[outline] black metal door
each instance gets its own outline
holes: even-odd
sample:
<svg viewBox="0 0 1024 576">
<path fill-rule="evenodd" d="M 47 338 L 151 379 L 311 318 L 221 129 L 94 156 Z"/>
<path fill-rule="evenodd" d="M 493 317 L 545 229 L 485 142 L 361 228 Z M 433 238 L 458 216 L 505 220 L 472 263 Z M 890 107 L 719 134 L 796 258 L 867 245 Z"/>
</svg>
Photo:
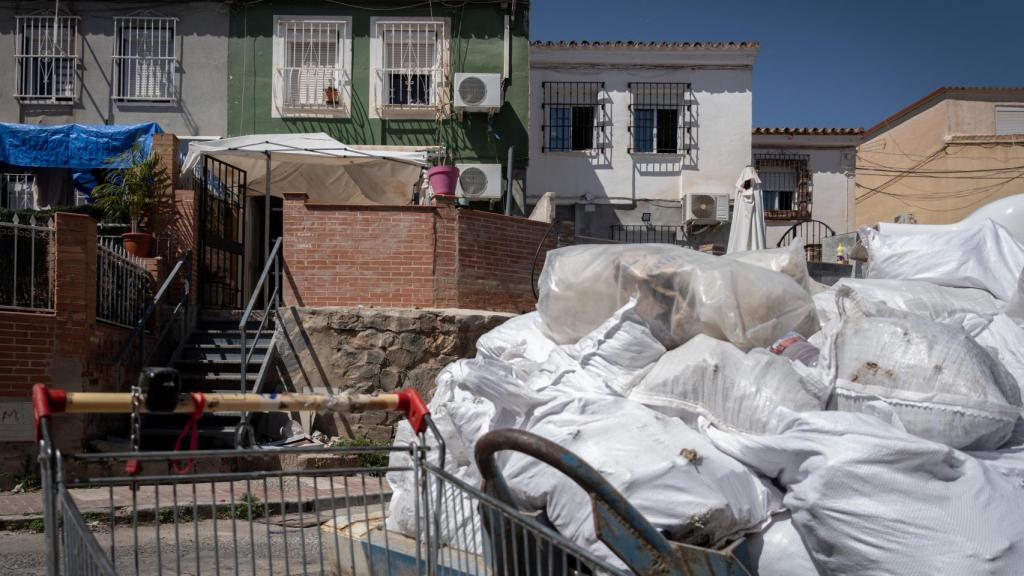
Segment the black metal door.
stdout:
<svg viewBox="0 0 1024 576">
<path fill-rule="evenodd" d="M 208 308 L 240 309 L 244 306 L 245 248 L 244 244 L 245 232 L 246 172 L 232 165 L 212 157 L 204 156 L 202 177 L 197 192 L 199 222 L 199 290 L 201 306 Z"/>
</svg>

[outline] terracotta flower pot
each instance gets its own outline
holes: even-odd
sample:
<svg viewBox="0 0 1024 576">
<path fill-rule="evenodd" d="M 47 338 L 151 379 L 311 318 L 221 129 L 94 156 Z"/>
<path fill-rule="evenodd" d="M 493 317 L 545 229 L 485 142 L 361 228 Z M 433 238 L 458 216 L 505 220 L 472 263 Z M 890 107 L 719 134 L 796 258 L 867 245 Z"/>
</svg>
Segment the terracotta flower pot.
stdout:
<svg viewBox="0 0 1024 576">
<path fill-rule="evenodd" d="M 324 91 L 325 104 L 330 105 L 336 105 L 338 102 L 338 96 L 339 94 L 337 88 L 325 88 Z"/>
<path fill-rule="evenodd" d="M 152 235 L 147 233 L 134 233 L 130 232 L 122 234 L 123 245 L 126 251 L 130 254 L 137 257 L 149 257 L 154 239 Z"/>
<path fill-rule="evenodd" d="M 454 166 L 437 166 L 427 170 L 427 176 L 433 191 L 433 195 L 450 196 L 455 194 L 456 185 L 459 175 L 459 169 Z"/>
</svg>

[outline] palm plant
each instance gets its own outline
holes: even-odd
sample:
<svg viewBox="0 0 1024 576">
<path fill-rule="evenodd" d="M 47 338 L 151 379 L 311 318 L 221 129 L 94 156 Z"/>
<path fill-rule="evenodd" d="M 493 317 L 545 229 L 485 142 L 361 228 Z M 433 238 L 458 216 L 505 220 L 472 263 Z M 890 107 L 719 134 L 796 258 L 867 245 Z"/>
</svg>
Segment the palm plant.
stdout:
<svg viewBox="0 0 1024 576">
<path fill-rule="evenodd" d="M 159 155 L 154 152 L 146 155 L 141 146 L 137 143 L 120 155 L 107 160 L 108 164 L 118 166 L 108 170 L 102 183 L 93 190 L 94 204 L 103 210 L 108 219 L 129 222 L 132 232 L 136 233 L 155 202 L 156 192 L 168 185 L 169 179 L 161 163 Z"/>
</svg>

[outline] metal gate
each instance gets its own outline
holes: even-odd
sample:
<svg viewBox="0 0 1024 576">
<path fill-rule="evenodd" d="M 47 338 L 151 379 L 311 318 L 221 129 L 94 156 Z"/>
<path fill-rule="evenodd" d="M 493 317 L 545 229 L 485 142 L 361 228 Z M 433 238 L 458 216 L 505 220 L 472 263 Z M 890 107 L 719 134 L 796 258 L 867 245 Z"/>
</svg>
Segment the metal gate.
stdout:
<svg viewBox="0 0 1024 576">
<path fill-rule="evenodd" d="M 201 306 L 208 308 L 241 309 L 244 303 L 245 249 L 244 245 L 246 192 L 247 176 L 245 171 L 213 157 L 204 156 L 202 177 L 197 191 L 199 218 L 199 293 Z"/>
</svg>

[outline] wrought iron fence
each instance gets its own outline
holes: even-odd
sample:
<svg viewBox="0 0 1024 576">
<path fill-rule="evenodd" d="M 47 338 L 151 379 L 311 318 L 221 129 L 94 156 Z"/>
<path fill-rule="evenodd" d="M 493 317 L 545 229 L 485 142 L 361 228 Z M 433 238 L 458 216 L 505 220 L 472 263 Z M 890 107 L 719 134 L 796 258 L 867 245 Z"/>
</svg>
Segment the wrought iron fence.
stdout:
<svg viewBox="0 0 1024 576">
<path fill-rule="evenodd" d="M 101 240 L 97 243 L 97 319 L 124 327 L 133 328 L 143 314 L 152 292 L 152 278 L 141 259 L 128 254 L 123 247 L 109 240 Z"/>
<path fill-rule="evenodd" d="M 34 311 L 53 311 L 53 253 L 54 231 L 52 218 L 40 223 L 34 215 L 24 222 L 16 213 L 10 222 L 0 222 L 0 308 Z"/>
<path fill-rule="evenodd" d="M 670 225 L 611 225 L 611 238 L 615 241 L 625 243 L 657 243 L 674 244 L 678 243 L 678 234 L 679 227 Z"/>
</svg>

